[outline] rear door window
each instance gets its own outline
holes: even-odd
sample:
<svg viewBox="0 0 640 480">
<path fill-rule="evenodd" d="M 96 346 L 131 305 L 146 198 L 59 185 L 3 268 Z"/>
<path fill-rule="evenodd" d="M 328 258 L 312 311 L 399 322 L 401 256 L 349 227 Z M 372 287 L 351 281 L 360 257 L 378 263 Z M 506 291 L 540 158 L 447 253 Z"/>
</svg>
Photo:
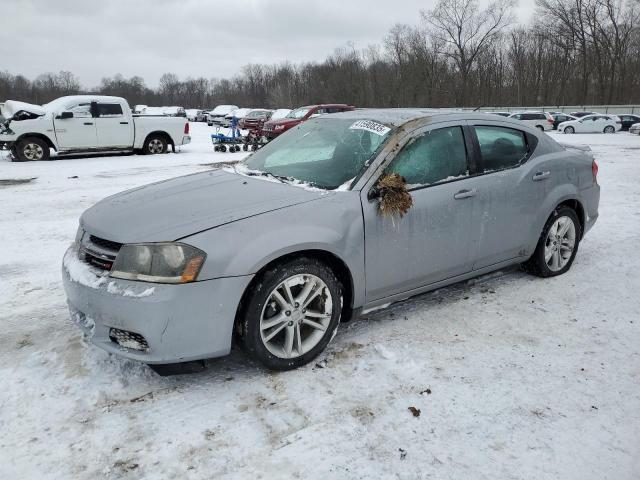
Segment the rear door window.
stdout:
<svg viewBox="0 0 640 480">
<path fill-rule="evenodd" d="M 98 113 L 99 117 L 121 117 L 123 114 L 123 112 L 120 104 L 114 103 L 98 103 L 97 107 L 98 109 Z"/>
<path fill-rule="evenodd" d="M 505 127 L 493 126 L 475 126 L 475 130 L 480 148 L 485 173 L 513 168 L 518 166 L 525 162 L 528 157 L 529 150 L 525 133 L 519 130 Z"/>
<path fill-rule="evenodd" d="M 387 168 L 385 173 L 397 173 L 405 178 L 409 188 L 436 184 L 467 177 L 469 173 L 466 148 L 461 126 L 456 126 L 429 131 L 415 138 L 404 147 Z"/>
</svg>

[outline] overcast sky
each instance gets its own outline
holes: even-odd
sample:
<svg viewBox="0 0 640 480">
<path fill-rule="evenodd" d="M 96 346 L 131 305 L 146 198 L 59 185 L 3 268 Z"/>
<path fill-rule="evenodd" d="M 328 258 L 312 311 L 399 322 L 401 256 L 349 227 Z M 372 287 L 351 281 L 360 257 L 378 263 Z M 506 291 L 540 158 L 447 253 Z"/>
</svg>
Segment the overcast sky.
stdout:
<svg viewBox="0 0 640 480">
<path fill-rule="evenodd" d="M 183 79 L 189 76 L 229 77 L 239 72 L 242 66 L 248 63 L 294 62 L 322 60 L 336 48 L 351 42 L 359 49 L 380 42 L 394 23 L 418 24 L 420 9 L 430 9 L 436 0 L 216 0 L 0 0 L 0 69 L 32 78 L 41 73 L 67 70 L 76 74 L 85 88 L 98 85 L 102 77 L 120 73 L 127 77 L 138 75 L 144 78 L 148 86 L 155 86 L 163 72 L 175 72 Z M 533 0 L 521 0 L 516 11 L 519 21 L 528 22 L 533 12 Z"/>
</svg>

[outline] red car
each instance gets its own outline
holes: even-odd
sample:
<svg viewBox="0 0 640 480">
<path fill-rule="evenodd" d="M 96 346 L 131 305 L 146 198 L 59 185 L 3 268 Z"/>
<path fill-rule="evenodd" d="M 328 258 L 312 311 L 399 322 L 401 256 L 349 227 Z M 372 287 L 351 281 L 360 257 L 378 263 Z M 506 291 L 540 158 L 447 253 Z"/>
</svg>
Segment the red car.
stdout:
<svg viewBox="0 0 640 480">
<path fill-rule="evenodd" d="M 335 113 L 355 110 L 354 106 L 343 104 L 323 104 L 321 105 L 314 105 L 301 107 L 291 111 L 285 118 L 266 122 L 263 127 L 263 133 L 267 138 L 271 139 L 276 137 L 282 133 L 307 120 L 311 117 L 331 113 Z"/>
<path fill-rule="evenodd" d="M 260 128 L 264 122 L 268 121 L 273 113 L 273 110 L 261 109 L 254 109 L 247 114 L 244 118 L 240 119 L 238 125 L 240 129 L 253 129 Z"/>
</svg>

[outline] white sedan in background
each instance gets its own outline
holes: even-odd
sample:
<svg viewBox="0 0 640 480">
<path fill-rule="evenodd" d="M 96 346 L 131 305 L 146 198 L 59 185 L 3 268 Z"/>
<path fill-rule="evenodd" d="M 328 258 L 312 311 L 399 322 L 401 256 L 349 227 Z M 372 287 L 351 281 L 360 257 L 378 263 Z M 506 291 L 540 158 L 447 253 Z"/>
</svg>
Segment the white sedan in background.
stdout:
<svg viewBox="0 0 640 480">
<path fill-rule="evenodd" d="M 614 133 L 622 128 L 621 120 L 616 115 L 592 114 L 574 120 L 563 122 L 558 125 L 558 132 L 569 134 L 578 133 Z"/>
<path fill-rule="evenodd" d="M 631 125 L 631 127 L 629 129 L 629 133 L 633 134 L 640 135 L 640 123 L 638 123 Z"/>
</svg>

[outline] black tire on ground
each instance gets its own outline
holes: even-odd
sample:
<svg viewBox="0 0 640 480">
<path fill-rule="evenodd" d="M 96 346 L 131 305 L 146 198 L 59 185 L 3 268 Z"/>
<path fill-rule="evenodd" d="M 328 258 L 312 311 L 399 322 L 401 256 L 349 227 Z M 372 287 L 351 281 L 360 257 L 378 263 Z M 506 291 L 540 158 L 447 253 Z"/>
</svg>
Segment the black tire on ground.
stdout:
<svg viewBox="0 0 640 480">
<path fill-rule="evenodd" d="M 569 126 L 567 126 L 566 128 L 565 126 L 564 133 L 567 134 L 571 134 L 575 133 L 575 129 L 573 127 Z"/>
<path fill-rule="evenodd" d="M 222 144 L 219 148 L 219 151 L 224 153 L 225 152 L 227 151 L 227 147 L 223 145 Z"/>
<path fill-rule="evenodd" d="M 571 207 L 563 206 L 553 212 L 547 221 L 539 238 L 535 251 L 528 261 L 522 264 L 522 268 L 527 272 L 544 278 L 561 275 L 567 272 L 571 267 L 578 251 L 579 245 L 582 235 L 581 225 L 577 213 Z M 545 248 L 549 231 L 552 226 L 559 217 L 567 217 L 573 222 L 575 229 L 575 244 L 569 260 L 562 269 L 555 271 L 551 270 L 545 260 Z"/>
<path fill-rule="evenodd" d="M 606 126 L 603 131 L 603 133 L 612 134 L 610 133 L 615 133 L 615 127 L 611 126 Z"/>
<path fill-rule="evenodd" d="M 242 148 L 245 152 L 249 150 L 249 146 L 248 144 L 244 144 Z"/>
<path fill-rule="evenodd" d="M 150 134 L 145 141 L 143 148 L 144 154 L 162 154 L 168 152 L 168 144 L 167 140 L 165 136 L 161 134 Z"/>
<path fill-rule="evenodd" d="M 15 147 L 14 161 L 24 162 L 27 161 L 39 161 L 43 160 L 45 161 L 50 159 L 50 147 L 43 139 L 36 137 L 26 137 L 18 142 Z"/>
<path fill-rule="evenodd" d="M 243 299 L 238 319 L 240 342 L 247 354 L 253 359 L 261 363 L 266 367 L 273 370 L 291 370 L 302 366 L 310 362 L 324 350 L 334 335 L 341 318 L 341 310 L 342 286 L 332 270 L 326 265 L 317 259 L 305 257 L 301 257 L 277 265 L 262 273 Z M 300 356 L 292 358 L 281 358 L 271 353 L 263 343 L 260 330 L 260 321 L 263 309 L 273 290 L 285 280 L 290 277 L 304 274 L 316 276 L 325 283 L 333 300 L 333 305 L 331 317 L 323 336 L 312 349 Z"/>
</svg>

